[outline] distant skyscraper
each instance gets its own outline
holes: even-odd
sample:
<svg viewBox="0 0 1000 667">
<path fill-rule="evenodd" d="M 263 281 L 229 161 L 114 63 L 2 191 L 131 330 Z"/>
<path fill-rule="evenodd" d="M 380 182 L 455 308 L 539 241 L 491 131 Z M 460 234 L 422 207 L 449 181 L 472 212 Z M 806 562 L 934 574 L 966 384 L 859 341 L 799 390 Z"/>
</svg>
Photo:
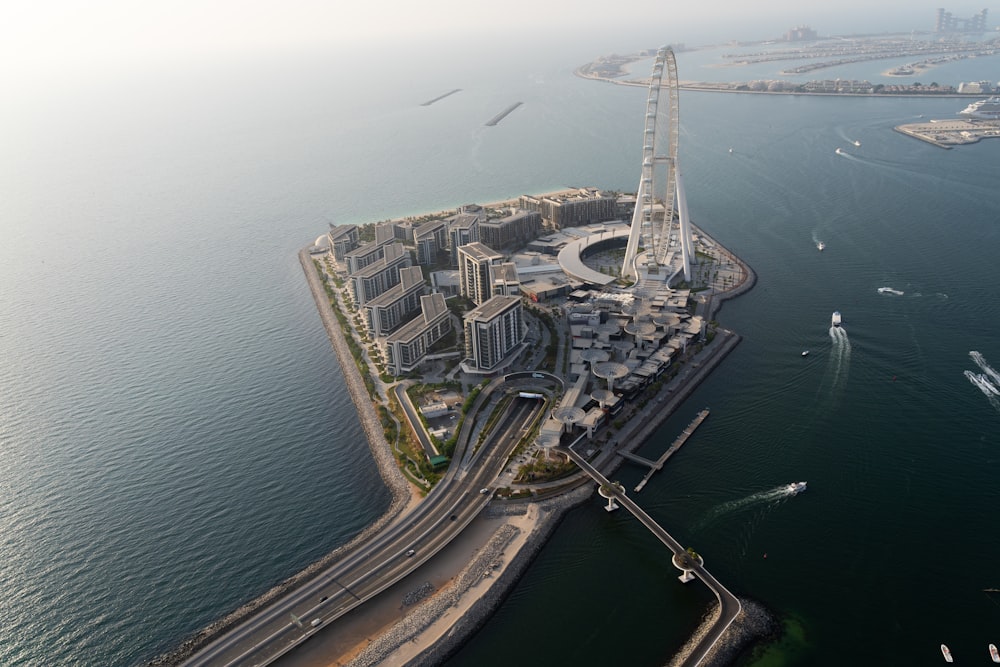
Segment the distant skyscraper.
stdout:
<svg viewBox="0 0 1000 667">
<path fill-rule="evenodd" d="M 951 13 L 940 7 L 936 12 L 935 32 L 984 32 L 987 28 L 987 17 L 988 9 L 983 9 L 972 17 L 965 19 L 961 19 L 956 17 Z"/>
</svg>

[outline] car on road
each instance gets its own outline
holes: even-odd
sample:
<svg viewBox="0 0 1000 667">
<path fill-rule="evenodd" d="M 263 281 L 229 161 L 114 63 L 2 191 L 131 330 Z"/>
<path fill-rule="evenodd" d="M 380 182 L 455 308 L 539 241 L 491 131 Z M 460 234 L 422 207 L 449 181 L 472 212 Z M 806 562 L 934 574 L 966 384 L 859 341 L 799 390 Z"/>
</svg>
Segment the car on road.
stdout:
<svg viewBox="0 0 1000 667">
<path fill-rule="evenodd" d="M 489 493 L 489 489 L 487 488 L 482 488 L 479 493 L 484 495 L 488 493 Z"/>
<path fill-rule="evenodd" d="M 413 549 L 411 549 L 407 551 L 406 554 L 407 557 L 411 557 L 415 555 L 415 550 Z"/>
</svg>

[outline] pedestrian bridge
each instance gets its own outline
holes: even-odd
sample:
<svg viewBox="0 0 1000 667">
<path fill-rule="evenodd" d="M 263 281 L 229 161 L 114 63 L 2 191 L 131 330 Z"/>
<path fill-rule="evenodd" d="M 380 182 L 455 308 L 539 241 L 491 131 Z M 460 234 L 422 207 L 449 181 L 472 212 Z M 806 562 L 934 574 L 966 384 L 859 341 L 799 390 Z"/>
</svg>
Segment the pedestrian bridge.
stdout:
<svg viewBox="0 0 1000 667">
<path fill-rule="evenodd" d="M 719 603 L 719 613 L 709 632 L 704 635 L 694 648 L 683 664 L 698 666 L 742 611 L 742 606 L 738 599 L 705 569 L 702 563 L 693 561 L 685 548 L 633 501 L 580 455 L 570 447 L 557 447 L 556 450 L 568 456 L 603 489 L 612 495 L 614 500 L 640 520 L 659 540 L 673 552 L 675 565 L 682 562 L 686 563 L 690 566 L 682 568 L 684 572 L 681 578 L 684 582 L 690 580 L 690 574 L 698 578 L 714 593 Z"/>
</svg>

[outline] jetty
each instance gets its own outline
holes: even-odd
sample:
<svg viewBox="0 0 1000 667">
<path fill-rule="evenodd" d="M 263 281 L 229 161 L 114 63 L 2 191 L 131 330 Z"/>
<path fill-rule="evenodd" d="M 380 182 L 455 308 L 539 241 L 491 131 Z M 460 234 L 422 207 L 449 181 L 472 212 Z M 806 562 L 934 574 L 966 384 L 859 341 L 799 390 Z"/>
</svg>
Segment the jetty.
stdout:
<svg viewBox="0 0 1000 667">
<path fill-rule="evenodd" d="M 519 101 L 506 108 L 485 123 L 486 126 L 495 126 L 524 102 Z"/>
<path fill-rule="evenodd" d="M 420 106 L 429 106 L 449 96 L 461 91 L 463 89 L 454 89 L 427 101 L 423 102 Z"/>
<path fill-rule="evenodd" d="M 668 459 L 685 444 L 689 437 L 707 417 L 710 411 L 706 408 L 698 413 L 694 419 L 682 432 L 668 449 L 655 461 L 650 460 L 627 451 L 618 451 L 617 454 L 630 461 L 649 467 L 648 472 L 634 489 L 635 493 L 639 493 L 655 472 L 660 471 Z"/>
</svg>

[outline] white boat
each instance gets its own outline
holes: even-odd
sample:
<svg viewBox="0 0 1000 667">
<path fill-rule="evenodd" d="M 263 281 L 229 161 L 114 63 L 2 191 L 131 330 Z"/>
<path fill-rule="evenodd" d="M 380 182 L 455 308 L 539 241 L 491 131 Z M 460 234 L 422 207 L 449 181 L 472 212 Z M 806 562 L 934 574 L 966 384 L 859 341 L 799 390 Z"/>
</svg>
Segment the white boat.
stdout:
<svg viewBox="0 0 1000 667">
<path fill-rule="evenodd" d="M 839 155 L 842 154 L 843 154 L 841 149 L 839 148 L 838 147 L 835 151 L 835 153 Z"/>
<path fill-rule="evenodd" d="M 728 150 L 728 151 L 731 155 L 733 152 L 733 148 L 730 147 Z"/>
<path fill-rule="evenodd" d="M 990 643 L 989 646 L 989 650 L 993 663 L 1000 663 L 1000 654 L 995 644 Z"/>
<path fill-rule="evenodd" d="M 1000 96 L 992 96 L 986 99 L 977 101 L 969 105 L 958 114 L 970 118 L 995 120 L 1000 119 Z"/>
<path fill-rule="evenodd" d="M 941 644 L 941 651 L 943 655 L 946 662 L 950 663 L 954 662 L 949 648 L 945 644 Z"/>
<path fill-rule="evenodd" d="M 901 296 L 905 292 L 894 289 L 890 287 L 880 287 L 877 291 L 881 294 L 888 294 L 897 295 Z"/>
<path fill-rule="evenodd" d="M 841 324 L 842 319 L 839 311 L 833 311 L 831 321 L 832 326 L 839 327 Z"/>
<path fill-rule="evenodd" d="M 825 243 L 821 241 L 816 244 L 817 249 L 821 252 L 825 249 Z"/>
<path fill-rule="evenodd" d="M 797 482 L 791 483 L 787 485 L 786 489 L 790 494 L 795 495 L 807 489 L 807 483 L 803 481 L 804 482 Z"/>
<path fill-rule="evenodd" d="M 802 358 L 809 355 L 809 350 L 806 350 L 801 353 Z"/>
<path fill-rule="evenodd" d="M 858 140 L 854 140 L 853 143 L 854 146 L 859 147 L 861 146 L 861 142 Z"/>
</svg>

